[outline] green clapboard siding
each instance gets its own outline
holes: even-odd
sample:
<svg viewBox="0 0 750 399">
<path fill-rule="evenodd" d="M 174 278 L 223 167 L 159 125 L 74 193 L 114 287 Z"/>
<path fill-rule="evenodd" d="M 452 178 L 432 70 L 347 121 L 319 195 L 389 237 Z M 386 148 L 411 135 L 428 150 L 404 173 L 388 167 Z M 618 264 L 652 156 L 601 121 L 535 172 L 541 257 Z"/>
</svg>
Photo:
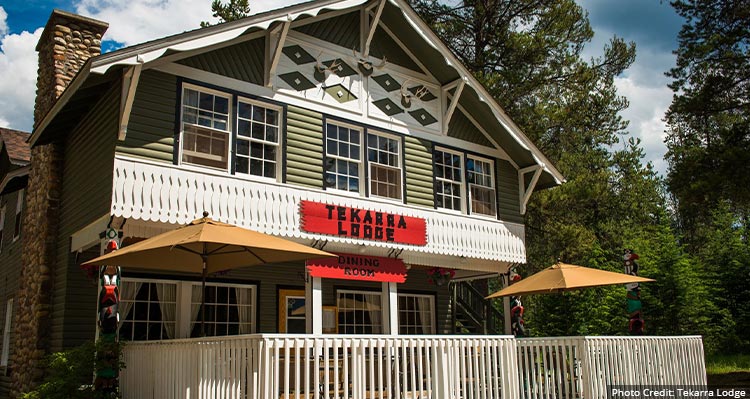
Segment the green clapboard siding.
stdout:
<svg viewBox="0 0 750 399">
<path fill-rule="evenodd" d="M 312 111 L 288 105 L 287 109 L 286 166 L 286 183 L 323 189 L 322 175 L 323 171 L 323 129 L 322 114 Z"/>
<path fill-rule="evenodd" d="M 373 36 L 371 47 L 371 55 L 382 60 L 384 57 L 387 61 L 418 72 L 423 72 L 421 68 L 414 61 L 400 46 L 400 45 L 393 40 L 390 35 L 381 28 L 378 28 Z"/>
<path fill-rule="evenodd" d="M 339 16 L 326 19 L 319 22 L 309 24 L 293 29 L 295 30 L 328 42 L 334 43 L 345 48 L 359 50 L 360 20 L 360 15 L 358 11 Z"/>
<path fill-rule="evenodd" d="M 2 316 L 2 323 L 4 327 L 7 301 L 13 298 L 13 316 L 18 312 L 18 294 L 21 266 L 21 255 L 23 239 L 23 226 L 19 239 L 13 239 L 15 227 L 15 220 L 17 200 L 20 190 L 7 193 L 0 197 L 0 201 L 5 204 L 5 217 L 3 225 L 3 244 L 0 253 L 0 279 L 3 283 L 0 287 L 0 309 Z M 7 373 L 0 373 L 0 398 L 7 398 L 12 377 Z M 14 328 L 10 329 L 9 354 L 12 359 L 15 338 Z M 0 350 L 2 350 L 2 340 L 0 340 Z M 10 326 L 14 327 L 13 320 Z"/>
<path fill-rule="evenodd" d="M 463 113 L 463 112 L 457 109 L 453 114 L 449 125 L 448 136 L 485 146 L 490 147 L 495 147 L 483 134 Z"/>
<path fill-rule="evenodd" d="M 261 85 L 263 84 L 264 74 L 263 64 L 265 55 L 265 46 L 263 37 L 238 44 L 201 54 L 178 61 L 177 63 L 243 81 Z"/>
<path fill-rule="evenodd" d="M 509 222 L 520 223 L 524 223 L 524 217 L 520 213 L 518 177 L 517 171 L 513 165 L 506 161 L 497 159 L 496 162 L 498 191 L 498 212 L 501 220 Z"/>
<path fill-rule="evenodd" d="M 173 159 L 174 133 L 176 112 L 177 80 L 175 76 L 149 70 L 142 73 L 134 100 L 125 140 L 117 143 L 116 151 L 122 154 L 131 155 L 171 163 Z"/>
<path fill-rule="evenodd" d="M 406 199 L 408 204 L 419 205 L 429 207 L 434 207 L 434 191 L 432 145 L 430 142 L 412 137 L 407 136 L 404 143 L 405 151 L 406 193 Z"/>
<path fill-rule="evenodd" d="M 117 134 L 121 87 L 115 83 L 91 109 L 78 126 L 68 135 L 64 144 L 63 184 L 61 198 L 57 251 L 57 263 L 53 288 L 51 335 L 51 349 L 55 351 L 76 345 L 93 338 L 96 319 L 96 285 L 87 280 L 77 261 L 82 261 L 83 254 L 70 254 L 70 236 L 110 211 L 111 204 L 114 151 Z M 97 247 L 92 249 L 92 255 L 97 255 Z"/>
</svg>

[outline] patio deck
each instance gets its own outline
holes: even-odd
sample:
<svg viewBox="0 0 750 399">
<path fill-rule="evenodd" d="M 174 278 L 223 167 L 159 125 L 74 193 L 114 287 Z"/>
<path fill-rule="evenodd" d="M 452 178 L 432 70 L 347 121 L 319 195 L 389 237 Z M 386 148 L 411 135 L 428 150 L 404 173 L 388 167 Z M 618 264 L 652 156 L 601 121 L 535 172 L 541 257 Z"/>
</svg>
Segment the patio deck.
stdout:
<svg viewBox="0 0 750 399">
<path fill-rule="evenodd" d="M 706 383 L 702 341 L 698 336 L 674 337 L 574 337 L 517 339 L 507 336 L 386 336 L 254 334 L 240 336 L 129 343 L 124 348 L 125 367 L 121 376 L 121 388 L 124 398 L 350 399 L 392 398 L 479 399 L 528 399 L 607 398 L 606 385 L 668 384 L 701 385 Z"/>
</svg>

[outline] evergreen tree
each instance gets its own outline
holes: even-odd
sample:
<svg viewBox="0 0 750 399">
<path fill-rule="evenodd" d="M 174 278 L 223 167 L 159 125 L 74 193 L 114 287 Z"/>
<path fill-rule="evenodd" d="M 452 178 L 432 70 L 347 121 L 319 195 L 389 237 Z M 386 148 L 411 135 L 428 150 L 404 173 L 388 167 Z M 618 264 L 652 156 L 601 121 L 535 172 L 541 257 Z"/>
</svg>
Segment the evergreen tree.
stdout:
<svg viewBox="0 0 750 399">
<path fill-rule="evenodd" d="M 227 4 L 223 4 L 221 0 L 213 0 L 211 7 L 214 17 L 219 19 L 219 23 L 234 21 L 248 16 L 250 12 L 249 0 L 229 0 Z M 203 27 L 207 27 L 212 24 L 204 20 L 200 25 Z"/>
<path fill-rule="evenodd" d="M 750 175 L 747 171 L 750 160 L 750 23 L 750 2 L 742 0 L 701 0 L 697 1 L 675 0 L 670 3 L 686 21 L 679 34 L 676 66 L 667 74 L 674 79 L 670 86 L 676 94 L 667 114 L 668 130 L 667 142 L 669 167 L 668 185 L 676 197 L 680 217 L 689 239 L 701 223 L 710 223 L 711 212 L 717 204 L 726 200 L 741 222 L 747 223 L 750 206 Z M 701 237 L 695 237 L 694 242 L 701 242 Z"/>
</svg>

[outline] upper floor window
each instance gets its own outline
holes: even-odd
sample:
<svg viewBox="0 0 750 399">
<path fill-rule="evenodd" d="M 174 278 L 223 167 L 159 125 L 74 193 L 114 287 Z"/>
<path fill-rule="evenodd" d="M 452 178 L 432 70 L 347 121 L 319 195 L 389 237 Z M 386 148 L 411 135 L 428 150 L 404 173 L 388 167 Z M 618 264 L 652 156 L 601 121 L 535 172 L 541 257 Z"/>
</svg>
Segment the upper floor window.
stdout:
<svg viewBox="0 0 750 399">
<path fill-rule="evenodd" d="M 341 124 L 326 123 L 326 132 L 325 188 L 361 193 L 367 187 L 371 196 L 401 200 L 403 197 L 401 140 L 396 136 L 378 132 L 364 132 L 364 129 Z M 365 180 L 365 170 L 367 168 L 369 180 L 366 186 L 361 183 Z M 363 137 L 366 137 L 366 147 L 363 148 Z M 366 158 L 363 159 L 363 153 L 366 149 Z"/>
<path fill-rule="evenodd" d="M 184 87 L 182 101 L 182 162 L 224 169 L 228 168 L 230 135 L 231 128 L 229 118 L 230 112 L 230 96 L 206 90 L 189 87 Z"/>
<path fill-rule="evenodd" d="M 329 188 L 358 193 L 362 191 L 360 186 L 362 169 L 361 140 L 362 131 L 355 128 L 328 123 L 326 127 L 326 150 L 325 173 L 325 187 Z"/>
<path fill-rule="evenodd" d="M 469 186 L 470 207 L 472 213 L 494 216 L 496 215 L 496 198 L 494 170 L 492 161 L 471 156 L 467 156 L 467 179 Z"/>
<path fill-rule="evenodd" d="M 239 100 L 238 105 L 237 132 L 235 172 L 276 179 L 279 172 L 279 148 L 280 114 L 279 109 L 246 100 Z"/>
<path fill-rule="evenodd" d="M 435 195 L 436 203 L 438 208 L 448 209 L 462 212 L 463 206 L 463 156 L 458 153 L 441 149 L 435 149 L 435 172 L 436 186 Z"/>
<path fill-rule="evenodd" d="M 20 236 L 22 225 L 22 211 L 23 207 L 25 190 L 21 189 L 18 193 L 16 207 L 15 215 L 14 232 L 14 240 L 17 240 Z"/>
<path fill-rule="evenodd" d="M 370 178 L 370 195 L 380 197 L 395 199 L 402 199 L 402 179 L 400 148 L 400 141 L 395 138 L 381 134 L 368 133 L 367 148 Z"/>
</svg>

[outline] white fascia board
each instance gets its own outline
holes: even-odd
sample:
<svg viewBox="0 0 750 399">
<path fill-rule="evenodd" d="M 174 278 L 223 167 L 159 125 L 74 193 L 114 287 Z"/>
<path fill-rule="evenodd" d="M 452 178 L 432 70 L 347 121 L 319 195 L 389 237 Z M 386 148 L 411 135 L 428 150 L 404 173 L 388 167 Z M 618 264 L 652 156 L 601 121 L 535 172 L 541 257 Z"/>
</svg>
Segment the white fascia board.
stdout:
<svg viewBox="0 0 750 399">
<path fill-rule="evenodd" d="M 115 65 L 135 65 L 138 56 L 146 63 L 153 61 L 161 57 L 168 51 L 188 51 L 210 46 L 218 42 L 228 41 L 236 38 L 251 28 L 267 29 L 272 24 L 277 21 L 284 22 L 293 21 L 304 15 L 317 16 L 323 9 L 330 10 L 338 10 L 360 6 L 367 2 L 364 0 L 346 0 L 328 3 L 317 7 L 309 8 L 294 7 L 290 9 L 282 9 L 277 13 L 265 14 L 258 17 L 250 17 L 241 21 L 241 23 L 231 23 L 227 26 L 217 25 L 210 34 L 204 30 L 199 30 L 182 35 L 177 35 L 172 40 L 160 41 L 150 46 L 136 46 L 129 50 L 125 49 L 122 53 L 114 52 L 111 57 L 101 56 L 96 59 L 91 71 L 95 73 L 103 74 L 111 67 Z"/>
</svg>

